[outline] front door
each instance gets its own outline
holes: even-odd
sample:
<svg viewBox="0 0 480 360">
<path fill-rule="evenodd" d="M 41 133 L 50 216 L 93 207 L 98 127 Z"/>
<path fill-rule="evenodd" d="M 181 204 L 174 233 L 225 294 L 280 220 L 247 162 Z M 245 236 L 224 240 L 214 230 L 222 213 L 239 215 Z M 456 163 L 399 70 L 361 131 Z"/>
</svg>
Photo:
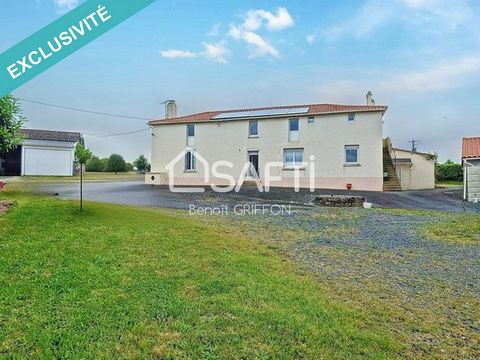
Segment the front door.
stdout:
<svg viewBox="0 0 480 360">
<path fill-rule="evenodd" d="M 251 167 L 250 167 L 247 175 L 250 177 L 258 176 L 259 174 L 259 152 L 257 151 L 248 151 L 248 161 L 251 165 Z M 254 169 L 255 171 L 252 170 Z"/>
</svg>

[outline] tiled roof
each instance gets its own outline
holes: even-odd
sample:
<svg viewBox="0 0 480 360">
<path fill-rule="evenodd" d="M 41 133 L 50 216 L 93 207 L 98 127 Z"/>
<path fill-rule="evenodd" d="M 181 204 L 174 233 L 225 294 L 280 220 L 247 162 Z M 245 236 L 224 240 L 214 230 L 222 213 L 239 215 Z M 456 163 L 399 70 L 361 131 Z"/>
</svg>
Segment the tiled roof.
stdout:
<svg viewBox="0 0 480 360">
<path fill-rule="evenodd" d="M 176 123 L 187 123 L 202 122 L 215 121 L 213 118 L 223 113 L 247 112 L 250 111 L 277 110 L 284 109 L 309 108 L 308 112 L 302 115 L 324 114 L 335 113 L 362 112 L 379 111 L 385 112 L 388 107 L 386 106 L 370 105 L 349 105 L 327 104 L 311 104 L 309 105 L 298 105 L 280 106 L 231 110 L 213 111 L 198 113 L 190 115 L 172 118 L 155 120 L 150 121 L 148 125 L 158 125 Z M 272 117 L 283 117 L 279 115 L 280 116 L 269 116 Z M 268 116 L 263 116 L 260 118 L 267 117 Z"/>
<path fill-rule="evenodd" d="M 471 137 L 467 138 L 463 138 L 462 151 L 462 157 L 463 159 L 468 158 L 480 158 L 480 137 Z"/>
<path fill-rule="evenodd" d="M 77 132 L 50 131 L 50 130 L 25 129 L 24 129 L 22 129 L 22 133 L 25 138 L 31 140 L 43 140 L 54 141 L 75 142 L 81 142 L 81 134 Z"/>
</svg>

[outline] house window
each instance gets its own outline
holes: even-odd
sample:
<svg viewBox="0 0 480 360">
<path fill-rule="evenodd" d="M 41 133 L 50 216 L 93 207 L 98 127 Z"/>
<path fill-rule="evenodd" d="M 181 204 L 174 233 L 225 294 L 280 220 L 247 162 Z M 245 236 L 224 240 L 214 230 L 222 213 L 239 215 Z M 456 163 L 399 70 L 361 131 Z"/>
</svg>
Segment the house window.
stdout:
<svg viewBox="0 0 480 360">
<path fill-rule="evenodd" d="M 249 121 L 249 137 L 258 137 L 258 121 L 256 120 L 253 120 Z"/>
<path fill-rule="evenodd" d="M 193 150 L 188 150 L 185 155 L 185 171 L 190 172 L 195 171 L 196 169 L 196 160 L 195 155 Z"/>
<path fill-rule="evenodd" d="M 195 141 L 195 128 L 194 124 L 188 124 L 187 127 L 187 146 L 193 146 Z"/>
<path fill-rule="evenodd" d="M 284 168 L 291 168 L 300 167 L 304 166 L 303 162 L 304 156 L 304 149 L 284 149 Z"/>
<path fill-rule="evenodd" d="M 358 164 L 359 156 L 359 146 L 357 145 L 346 145 L 345 148 L 345 162 L 348 164 Z"/>
<path fill-rule="evenodd" d="M 290 119 L 289 122 L 289 140 L 292 141 L 298 141 L 299 139 L 299 119 Z"/>
<path fill-rule="evenodd" d="M 348 121 L 351 122 L 355 121 L 355 113 L 348 113 Z"/>
<path fill-rule="evenodd" d="M 313 124 L 315 119 L 313 116 L 309 116 L 311 117 L 308 117 L 308 124 Z"/>
</svg>

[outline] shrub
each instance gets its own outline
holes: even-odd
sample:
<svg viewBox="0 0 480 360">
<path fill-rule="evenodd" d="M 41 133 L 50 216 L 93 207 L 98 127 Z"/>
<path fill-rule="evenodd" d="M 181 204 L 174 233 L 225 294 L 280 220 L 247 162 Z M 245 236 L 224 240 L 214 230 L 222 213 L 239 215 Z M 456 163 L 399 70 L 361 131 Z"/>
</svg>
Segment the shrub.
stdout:
<svg viewBox="0 0 480 360">
<path fill-rule="evenodd" d="M 126 170 L 126 163 L 124 159 L 121 155 L 116 154 L 112 154 L 109 158 L 108 160 L 106 172 L 114 172 L 116 173 L 119 172 L 125 172 Z"/>
<path fill-rule="evenodd" d="M 86 168 L 85 168 L 87 172 L 101 172 L 105 171 L 105 166 L 101 159 L 95 156 L 92 156 L 88 161 L 86 164 Z"/>
<path fill-rule="evenodd" d="M 461 165 L 448 160 L 445 164 L 436 164 L 436 181 L 463 181 L 463 169 Z"/>
</svg>

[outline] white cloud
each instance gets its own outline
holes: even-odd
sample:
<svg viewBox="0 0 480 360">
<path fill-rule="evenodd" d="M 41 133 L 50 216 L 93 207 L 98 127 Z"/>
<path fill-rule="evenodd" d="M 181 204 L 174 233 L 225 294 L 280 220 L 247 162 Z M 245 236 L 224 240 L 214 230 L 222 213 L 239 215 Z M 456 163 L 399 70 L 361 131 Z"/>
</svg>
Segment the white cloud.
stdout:
<svg viewBox="0 0 480 360">
<path fill-rule="evenodd" d="M 314 90 L 321 97 L 327 101 L 351 102 L 358 98 L 358 94 L 361 88 L 366 92 L 368 89 L 373 90 L 375 94 L 384 99 L 395 99 L 399 97 L 410 96 L 416 96 L 420 94 L 443 91 L 464 87 L 476 82 L 480 82 L 480 56 L 474 56 L 470 57 L 461 57 L 445 62 L 438 63 L 426 69 L 416 69 L 394 74 L 380 74 L 381 78 L 373 78 L 372 74 L 366 78 L 361 78 L 354 80 L 342 80 L 327 84 Z"/>
<path fill-rule="evenodd" d="M 322 31 L 322 37 L 329 41 L 334 41 L 345 36 L 362 37 L 369 35 L 378 29 L 392 22 L 395 12 L 393 7 L 390 2 L 386 2 L 375 0 L 368 0 L 360 10 L 346 21 L 335 25 Z"/>
<path fill-rule="evenodd" d="M 469 83 L 475 76 L 480 76 L 480 57 L 462 57 L 451 61 L 437 64 L 425 70 L 409 72 L 395 76 L 388 80 L 380 82 L 380 87 L 386 91 L 393 93 L 401 93 L 405 91 L 412 93 L 438 91 L 461 87 Z"/>
<path fill-rule="evenodd" d="M 248 11 L 244 17 L 244 21 L 243 26 L 246 30 L 254 31 L 259 29 L 264 23 L 267 29 L 272 31 L 281 30 L 290 27 L 294 25 L 294 21 L 288 12 L 287 8 L 279 7 L 277 10 L 276 14 L 262 9 Z"/>
<path fill-rule="evenodd" d="M 233 25 L 232 24 L 229 33 L 235 40 L 242 40 L 251 46 L 251 51 L 249 57 L 252 58 L 264 56 L 269 55 L 275 58 L 280 58 L 280 54 L 278 50 L 269 43 L 259 35 L 251 31 L 242 30 L 238 28 Z"/>
<path fill-rule="evenodd" d="M 403 0 L 409 7 L 418 8 L 428 6 L 432 6 L 436 5 L 436 1 L 434 0 Z"/>
<path fill-rule="evenodd" d="M 229 50 L 227 49 L 225 41 L 221 41 L 216 43 L 211 43 L 203 42 L 202 45 L 203 45 L 205 50 L 204 49 L 203 55 L 208 59 L 217 62 L 228 64 L 227 57 L 229 53 Z"/>
<path fill-rule="evenodd" d="M 195 58 L 197 55 L 194 53 L 189 51 L 173 49 L 162 51 L 160 53 L 162 57 L 173 59 L 178 58 L 184 58 L 182 59 L 191 58 Z"/>
<path fill-rule="evenodd" d="M 305 37 L 306 41 L 310 44 L 313 44 L 315 41 L 317 37 L 315 34 L 309 34 Z"/>
<path fill-rule="evenodd" d="M 466 0 L 459 0 L 455 1 L 447 0 L 394 0 L 390 1 L 372 0 L 368 0 L 348 20 L 333 25 L 327 29 L 323 29 L 320 33 L 323 38 L 329 41 L 334 41 L 344 37 L 349 37 L 360 38 L 368 36 L 382 28 L 398 23 L 408 24 L 410 29 L 415 29 L 416 32 L 441 33 L 447 31 L 453 30 L 460 26 L 479 30 L 475 22 L 474 12 Z"/>
<path fill-rule="evenodd" d="M 81 0 L 54 0 L 55 5 L 57 6 L 59 11 L 63 13 L 71 10 L 79 5 L 80 1 Z"/>
<path fill-rule="evenodd" d="M 277 59 L 281 58 L 280 52 L 268 41 L 262 36 L 258 32 L 263 29 L 270 31 L 278 31 L 290 27 L 294 25 L 294 21 L 288 12 L 286 8 L 280 7 L 272 12 L 261 9 L 251 10 L 245 13 L 240 24 L 231 24 L 227 35 L 235 40 L 244 42 L 248 46 L 249 52 L 249 58 L 253 58 L 265 56 L 269 56 Z M 168 58 L 192 58 L 201 56 L 211 61 L 228 64 L 228 58 L 230 52 L 227 46 L 227 39 L 216 42 L 203 42 L 202 45 L 204 49 L 202 52 L 195 52 L 173 49 L 161 51 L 162 56 Z M 220 33 L 221 23 L 215 23 L 205 35 L 209 37 L 217 37 Z"/>
<path fill-rule="evenodd" d="M 277 59 L 281 57 L 279 52 L 271 43 L 258 33 L 262 28 L 266 28 L 269 31 L 277 31 L 294 26 L 294 21 L 286 8 L 280 7 L 274 13 L 261 9 L 248 11 L 243 17 L 243 22 L 239 25 L 231 23 L 228 35 L 234 39 L 240 41 L 244 41 L 248 46 L 250 50 L 249 58 L 253 58 L 265 56 L 270 56 Z"/>
<path fill-rule="evenodd" d="M 213 25 L 212 26 L 208 32 L 207 31 L 206 36 L 213 37 L 214 37 L 218 36 L 220 31 L 221 25 L 221 23 L 217 23 Z"/>
</svg>

